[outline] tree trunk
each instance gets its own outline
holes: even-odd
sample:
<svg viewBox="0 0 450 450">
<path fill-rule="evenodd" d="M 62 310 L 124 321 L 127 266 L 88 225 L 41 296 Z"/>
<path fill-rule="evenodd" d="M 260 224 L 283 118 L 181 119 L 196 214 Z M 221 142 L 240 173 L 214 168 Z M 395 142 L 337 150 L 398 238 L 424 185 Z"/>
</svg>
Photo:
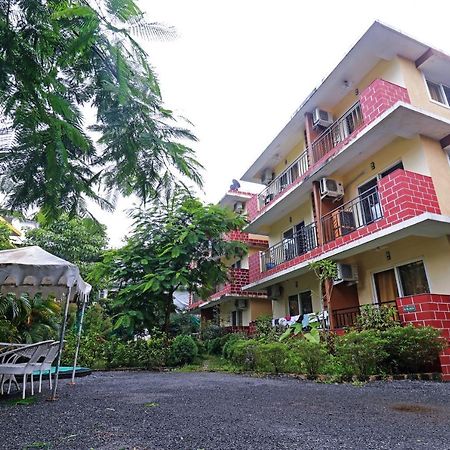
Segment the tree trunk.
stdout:
<svg viewBox="0 0 450 450">
<path fill-rule="evenodd" d="M 172 311 L 173 301 L 173 291 L 172 291 L 167 294 L 165 309 L 165 313 L 164 326 L 163 330 L 166 334 L 167 333 L 169 332 L 170 322 L 170 315 Z"/>
</svg>

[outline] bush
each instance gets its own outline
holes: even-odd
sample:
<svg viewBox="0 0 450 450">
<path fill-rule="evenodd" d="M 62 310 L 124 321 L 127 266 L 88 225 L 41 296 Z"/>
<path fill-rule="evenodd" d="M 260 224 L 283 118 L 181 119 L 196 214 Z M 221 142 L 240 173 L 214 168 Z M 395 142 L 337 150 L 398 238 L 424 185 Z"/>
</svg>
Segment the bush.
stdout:
<svg viewBox="0 0 450 450">
<path fill-rule="evenodd" d="M 255 370 L 257 362 L 257 355 L 256 357 L 257 349 L 259 344 L 258 341 L 252 339 L 250 340 L 240 340 L 233 343 L 229 351 L 231 361 L 238 366 L 243 368 L 245 370 Z"/>
<path fill-rule="evenodd" d="M 238 341 L 242 341 L 246 339 L 240 334 L 235 333 L 231 333 L 223 337 L 226 338 L 226 339 L 223 345 L 222 352 L 222 356 L 227 359 L 231 359 L 231 353 L 233 349 L 233 347 Z"/>
<path fill-rule="evenodd" d="M 395 373 L 414 373 L 429 370 L 437 361 L 439 354 L 446 346 L 445 341 L 440 336 L 439 330 L 431 327 L 415 327 L 408 325 L 409 326 L 391 328 L 383 332 L 382 335 L 386 342 L 385 349 L 389 356 L 387 363 L 388 370 Z"/>
<path fill-rule="evenodd" d="M 208 324 L 201 329 L 201 337 L 203 341 L 211 340 L 218 337 L 222 337 L 223 331 L 219 325 L 212 324 Z"/>
<path fill-rule="evenodd" d="M 206 347 L 207 351 L 209 354 L 220 355 L 222 351 L 222 342 L 220 337 L 216 337 L 216 338 L 206 341 Z"/>
<path fill-rule="evenodd" d="M 395 308 L 384 306 L 376 307 L 373 305 L 363 305 L 361 308 L 361 314 L 356 319 L 356 328 L 360 330 L 385 330 L 394 327 L 398 327 L 400 326 L 399 322 L 395 319 L 397 313 Z"/>
<path fill-rule="evenodd" d="M 192 363 L 198 353 L 198 349 L 194 339 L 190 336 L 184 335 L 180 335 L 175 338 L 172 343 L 170 352 L 171 356 L 171 363 L 174 365 L 182 365 Z"/>
<path fill-rule="evenodd" d="M 349 378 L 356 376 L 359 378 L 365 378 L 371 375 L 381 373 L 389 354 L 385 351 L 386 342 L 381 336 L 380 332 L 374 330 L 370 330 L 358 332 L 354 331 L 339 337 L 335 342 L 336 348 L 336 353 L 339 363 L 342 365 L 344 377 Z"/>
<path fill-rule="evenodd" d="M 319 374 L 324 373 L 325 368 L 330 361 L 331 356 L 329 354 L 325 345 L 321 343 L 311 342 L 305 339 L 294 339 L 290 341 L 291 354 L 297 366 L 291 367 L 292 371 L 303 373 L 312 378 L 317 376 Z"/>
<path fill-rule="evenodd" d="M 285 344 L 274 342 L 269 343 L 259 343 L 255 348 L 255 367 L 258 371 L 267 372 L 273 372 L 277 374 L 286 371 L 287 362 L 289 358 L 289 350 Z"/>
</svg>

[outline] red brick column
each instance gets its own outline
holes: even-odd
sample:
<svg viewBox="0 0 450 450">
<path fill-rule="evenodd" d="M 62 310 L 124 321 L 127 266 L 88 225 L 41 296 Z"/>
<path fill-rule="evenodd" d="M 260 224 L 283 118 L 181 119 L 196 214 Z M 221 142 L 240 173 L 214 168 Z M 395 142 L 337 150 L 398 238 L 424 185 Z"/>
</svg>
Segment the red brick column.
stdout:
<svg viewBox="0 0 450 450">
<path fill-rule="evenodd" d="M 418 295 L 399 298 L 396 301 L 400 319 L 403 324 L 411 323 L 415 326 L 430 326 L 440 330 L 443 337 L 450 343 L 450 295 L 430 294 L 422 294 Z M 450 381 L 450 346 L 440 354 L 440 361 L 442 372 L 442 379 L 445 381 Z"/>
<path fill-rule="evenodd" d="M 246 203 L 247 218 L 251 221 L 257 216 L 259 211 L 258 202 L 258 197 L 257 195 L 253 195 Z"/>
<path fill-rule="evenodd" d="M 393 83 L 380 79 L 375 79 L 370 85 L 361 92 L 360 101 L 361 109 L 365 125 L 366 126 L 378 117 L 385 111 L 399 101 L 410 103 L 410 99 L 406 89 Z"/>
</svg>

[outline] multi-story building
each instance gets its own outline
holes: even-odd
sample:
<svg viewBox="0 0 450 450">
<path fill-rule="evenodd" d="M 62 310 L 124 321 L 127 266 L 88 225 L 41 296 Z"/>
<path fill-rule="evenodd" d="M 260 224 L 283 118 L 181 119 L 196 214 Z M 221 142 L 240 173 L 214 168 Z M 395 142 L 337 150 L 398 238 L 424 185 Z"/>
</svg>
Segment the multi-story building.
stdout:
<svg viewBox="0 0 450 450">
<path fill-rule="evenodd" d="M 268 250 L 268 237 L 239 231 L 227 233 L 226 239 L 242 242 L 248 247 L 248 252 L 245 256 L 231 260 L 223 259 L 223 263 L 229 268 L 228 278 L 227 282 L 217 286 L 214 293 L 205 299 L 196 298 L 191 296 L 190 310 L 201 314 L 201 322 L 213 322 L 225 328 L 235 331 L 245 331 L 259 316 L 272 316 L 272 304 L 264 290 L 253 291 L 249 290 L 243 292 L 242 287 L 249 284 L 249 258 L 253 256 L 258 257 L 261 251 Z M 230 189 L 218 204 L 231 209 L 240 214 L 246 214 L 247 202 L 253 198 L 253 194 Z"/>
<path fill-rule="evenodd" d="M 272 300 L 273 318 L 324 309 L 321 287 L 309 264 L 313 260 L 330 259 L 338 263 L 339 275 L 327 304 L 330 327 L 336 329 L 351 325 L 361 306 L 367 304 L 391 304 L 397 307 L 402 321 L 436 326 L 450 339 L 450 56 L 382 24 L 375 22 L 320 85 L 308 96 L 285 126 L 245 173 L 242 180 L 266 184 L 265 190 L 247 201 L 249 223 L 244 232 L 267 236 L 270 248 L 249 254 L 249 281 L 243 292 L 266 292 Z M 450 353 L 441 357 L 444 374 L 450 378 Z"/>
</svg>

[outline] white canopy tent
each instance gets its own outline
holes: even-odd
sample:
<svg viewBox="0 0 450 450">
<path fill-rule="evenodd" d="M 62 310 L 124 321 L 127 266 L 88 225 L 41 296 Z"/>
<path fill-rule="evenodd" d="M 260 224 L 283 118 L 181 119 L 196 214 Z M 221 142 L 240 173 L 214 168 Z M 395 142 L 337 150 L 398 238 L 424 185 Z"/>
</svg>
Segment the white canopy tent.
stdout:
<svg viewBox="0 0 450 450">
<path fill-rule="evenodd" d="M 53 386 L 52 398 L 55 400 L 62 352 L 69 306 L 69 302 L 78 298 L 82 305 L 82 309 L 77 338 L 77 342 L 72 373 L 72 382 L 74 379 L 82 328 L 82 323 L 86 304 L 92 287 L 81 278 L 78 266 L 53 255 L 37 246 L 31 246 L 16 249 L 0 251 L 0 290 L 1 294 L 12 293 L 19 295 L 26 293 L 33 296 L 39 293 L 45 296 L 53 295 L 58 299 L 65 300 L 63 322 L 61 326 L 55 378 Z"/>
</svg>

